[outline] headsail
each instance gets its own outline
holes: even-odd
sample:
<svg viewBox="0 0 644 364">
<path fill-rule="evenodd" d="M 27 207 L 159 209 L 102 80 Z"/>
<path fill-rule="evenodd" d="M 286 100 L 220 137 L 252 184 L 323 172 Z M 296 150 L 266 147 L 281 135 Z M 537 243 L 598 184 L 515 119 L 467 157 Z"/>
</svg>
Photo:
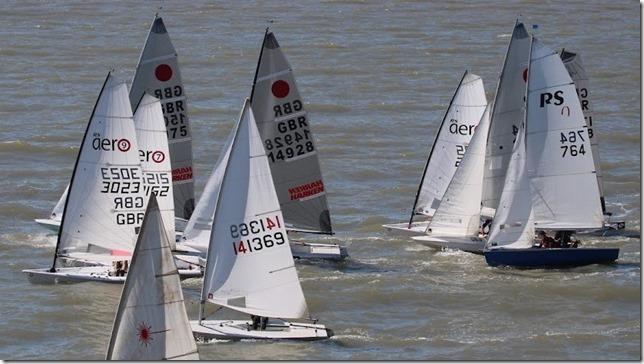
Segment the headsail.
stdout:
<svg viewBox="0 0 644 364">
<path fill-rule="evenodd" d="M 155 16 L 139 60 L 130 93 L 130 101 L 133 106 L 141 99 L 142 95 L 146 92 L 161 100 L 169 143 L 175 205 L 175 216 L 185 219 L 189 219 L 195 204 L 194 195 L 192 137 L 187 108 L 187 102 L 179 68 L 177 55 L 161 17 Z"/>
<path fill-rule="evenodd" d="M 155 197 L 151 195 L 123 290 L 114 323 L 106 357 L 107 360 L 165 360 L 169 359 L 186 360 L 199 360 L 197 349 L 186 311 L 178 271 L 173 258 L 170 244 L 171 240 L 166 234 L 163 218 Z"/>
<path fill-rule="evenodd" d="M 603 216 L 599 196 L 599 190 L 594 168 L 593 157 L 586 124 L 573 82 L 558 55 L 535 38 L 532 45 L 527 104 L 527 137 L 528 169 L 533 195 L 533 208 L 536 227 L 546 229 L 566 229 L 599 228 L 603 227 Z"/>
<path fill-rule="evenodd" d="M 410 222 L 415 214 L 420 214 L 432 216 L 438 207 L 453 176 L 459 166 L 474 132 L 475 127 L 480 121 L 487 104 L 483 82 L 479 76 L 465 71 L 440 124 L 426 164 L 412 211 Z"/>
<path fill-rule="evenodd" d="M 60 221 L 62 218 L 63 213 L 65 204 L 68 194 L 69 185 L 67 185 L 66 190 L 65 188 L 64 192 L 55 206 L 50 215 L 51 220 L 56 220 Z"/>
<path fill-rule="evenodd" d="M 517 20 L 508 47 L 500 77 L 498 83 L 491 116 L 491 123 L 486 155 L 483 200 L 483 206 L 494 209 L 498 206 L 509 161 L 512 153 L 513 145 L 519 126 L 524 121 L 525 105 L 524 101 L 530 48 L 530 37 L 523 23 Z"/>
<path fill-rule="evenodd" d="M 497 208 L 488 238 L 487 248 L 492 249 L 501 247 L 519 249 L 530 248 L 533 244 L 535 230 L 532 209 L 532 197 L 526 164 L 527 158 L 525 140 L 525 125 L 521 123 L 508 167 L 504 185 L 499 204 Z"/>
<path fill-rule="evenodd" d="M 600 166 L 599 143 L 597 135 L 594 131 L 593 125 L 594 121 L 594 111 L 590 95 L 589 79 L 583 65 L 581 57 L 578 53 L 562 50 L 560 56 L 565 66 L 575 85 L 588 130 L 588 136 L 590 140 L 597 179 L 598 181 L 601 203 L 603 213 L 606 214 L 603 183 L 603 174 Z"/>
<path fill-rule="evenodd" d="M 57 243 L 57 255 L 68 255 L 74 253 L 102 253 L 114 255 L 131 254 L 134 247 L 136 234 L 143 219 L 145 208 L 145 195 L 142 177 L 143 173 L 139 159 L 135 128 L 126 83 L 114 81 L 113 75 L 108 74 L 96 104 L 83 139 L 71 180 Z"/>
<path fill-rule="evenodd" d="M 219 192 L 210 241 L 202 291 L 202 302 L 209 301 L 241 312 L 268 317 L 301 318 L 307 311 L 305 299 L 298 279 L 268 161 L 248 100 L 246 99 L 238 124 Z"/>
<path fill-rule="evenodd" d="M 487 140 L 490 122 L 490 117 L 489 105 L 485 110 L 475 130 L 474 134 L 462 160 L 451 181 L 427 229 L 433 235 L 441 235 L 476 236 L 478 233 L 480 216 L 485 154 Z"/>
<path fill-rule="evenodd" d="M 325 186 L 323 182 L 318 155 L 318 150 L 314 141 L 309 119 L 295 82 L 292 70 L 273 33 L 267 30 L 264 39 L 257 68 L 251 99 L 252 107 L 268 158 L 277 193 L 287 226 L 295 230 L 332 234 L 332 230 Z"/>
<path fill-rule="evenodd" d="M 172 249 L 174 249 L 175 224 L 174 213 L 174 200 L 173 196 L 171 167 L 168 142 L 160 101 L 146 92 L 136 107 L 134 118 L 140 160 L 144 175 L 144 188 L 147 196 L 155 194 L 166 228 L 166 235 L 172 238 L 170 242 Z"/>
</svg>

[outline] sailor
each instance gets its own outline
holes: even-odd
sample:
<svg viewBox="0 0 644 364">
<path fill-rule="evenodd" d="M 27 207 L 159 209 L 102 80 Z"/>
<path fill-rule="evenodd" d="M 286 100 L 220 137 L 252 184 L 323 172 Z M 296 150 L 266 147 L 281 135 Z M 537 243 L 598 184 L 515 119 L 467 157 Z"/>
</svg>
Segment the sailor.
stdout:
<svg viewBox="0 0 644 364">
<path fill-rule="evenodd" d="M 261 330 L 265 330 L 267 326 L 268 321 L 268 317 L 261 317 Z"/>
<path fill-rule="evenodd" d="M 252 324 L 252 328 L 253 330 L 257 330 L 260 324 L 260 321 L 261 317 L 259 316 L 251 315 Z"/>
<path fill-rule="evenodd" d="M 545 231 L 541 230 L 538 233 L 538 239 L 540 240 L 540 244 L 539 247 L 542 248 L 553 248 L 555 244 L 555 240 L 551 237 L 546 234 Z"/>
<path fill-rule="evenodd" d="M 479 230 L 479 234 L 484 236 L 488 234 L 490 230 L 490 226 L 492 222 L 492 219 L 486 219 L 481 226 Z"/>
<path fill-rule="evenodd" d="M 116 261 L 115 268 L 115 276 L 122 276 L 123 274 L 122 266 L 122 262 L 120 261 Z"/>
</svg>

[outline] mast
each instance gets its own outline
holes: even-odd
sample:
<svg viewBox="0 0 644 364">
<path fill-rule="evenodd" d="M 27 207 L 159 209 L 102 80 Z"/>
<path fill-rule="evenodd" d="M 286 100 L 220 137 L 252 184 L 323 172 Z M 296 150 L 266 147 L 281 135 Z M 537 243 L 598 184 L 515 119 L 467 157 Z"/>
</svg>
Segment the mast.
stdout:
<svg viewBox="0 0 644 364">
<path fill-rule="evenodd" d="M 212 232 L 214 229 L 216 218 L 221 200 L 220 195 L 224 185 L 225 180 L 225 176 L 227 173 L 230 162 L 230 159 L 227 159 L 220 187 L 217 192 L 217 200 L 214 213 L 208 250 L 209 250 L 212 243 L 213 236 Z M 237 123 L 236 123 L 234 131 L 234 136 L 231 142 L 231 155 L 233 148 L 237 142 L 241 121 L 241 119 L 245 112 L 247 107 L 251 108 L 249 99 L 246 99 L 241 113 Z M 205 304 L 207 300 L 205 289 L 205 281 L 206 283 L 205 276 L 202 283 L 202 290 L 201 294 L 200 307 L 199 324 L 201 325 L 202 320 L 206 318 L 204 316 L 205 310 Z M 207 268 L 209 264 L 213 264 L 210 259 L 206 256 L 206 266 L 204 269 L 204 275 L 208 270 Z"/>
<path fill-rule="evenodd" d="M 428 166 L 430 162 L 436 143 L 441 132 L 447 115 L 460 88 L 465 77 L 468 73 L 468 70 L 465 70 L 457 87 L 443 116 L 441 123 L 437 132 L 424 168 L 420 183 L 416 194 L 408 226 L 410 229 L 415 215 L 415 211 L 422 188 L 423 184 L 427 171 Z"/>
<path fill-rule="evenodd" d="M 69 198 L 72 189 L 75 176 L 82 151 L 87 135 L 99 101 L 107 83 L 111 76 L 111 73 L 115 70 L 111 70 L 108 74 L 102 86 L 89 119 L 86 127 L 75 163 L 70 182 L 68 189 L 68 193 L 65 201 L 64 210 L 61 220 L 55 251 L 54 257 L 50 271 L 52 273 L 56 271 L 55 266 L 58 254 L 58 250 L 61 242 L 61 237 L 63 233 L 65 218 L 66 214 L 67 216 Z"/>
<path fill-rule="evenodd" d="M 254 95 L 255 87 L 256 84 L 259 71 L 260 64 L 263 53 L 264 47 L 269 30 L 269 27 L 266 27 L 265 33 L 263 39 L 258 59 L 255 73 L 254 77 L 251 91 L 250 100 L 251 106 Z"/>
</svg>

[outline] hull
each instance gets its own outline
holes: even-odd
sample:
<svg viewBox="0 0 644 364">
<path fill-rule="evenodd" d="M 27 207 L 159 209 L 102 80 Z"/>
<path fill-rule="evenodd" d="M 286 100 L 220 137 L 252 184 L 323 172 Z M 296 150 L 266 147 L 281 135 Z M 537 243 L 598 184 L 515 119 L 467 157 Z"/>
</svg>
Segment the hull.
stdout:
<svg viewBox="0 0 644 364">
<path fill-rule="evenodd" d="M 386 224 L 382 225 L 386 230 L 386 231 L 395 235 L 406 236 L 419 236 L 424 235 L 427 228 L 429 224 L 429 221 L 419 221 L 417 222 L 413 222 L 410 229 L 408 222 L 404 222 L 392 224 Z"/>
<path fill-rule="evenodd" d="M 318 259 L 338 261 L 343 260 L 348 257 L 347 248 L 336 244 L 307 243 L 291 241 L 290 245 L 293 257 L 297 259 Z"/>
<path fill-rule="evenodd" d="M 58 232 L 61 222 L 60 220 L 46 219 L 35 219 L 34 221 L 45 228 L 54 232 Z"/>
<path fill-rule="evenodd" d="M 446 236 L 418 236 L 416 237 L 412 237 L 413 240 L 423 245 L 438 249 L 453 249 L 478 254 L 483 254 L 486 242 L 484 239 L 476 237 L 460 237 L 456 236 L 452 237 Z"/>
<path fill-rule="evenodd" d="M 544 249 L 535 248 L 531 249 L 498 249 L 484 252 L 486 262 L 491 266 L 508 266 L 528 268 L 560 268 L 580 266 L 595 264 L 610 264 L 617 260 L 619 252 L 618 248 L 566 248 Z"/>
<path fill-rule="evenodd" d="M 213 339 L 239 340 L 244 339 L 285 340 L 318 340 L 330 338 L 333 334 L 332 330 L 328 329 L 323 325 L 317 324 L 301 323 L 289 322 L 276 319 L 271 319 L 265 330 L 253 330 L 251 326 L 251 321 L 247 320 L 217 320 L 191 321 L 190 324 L 195 338 L 208 340 Z"/>
<path fill-rule="evenodd" d="M 26 274 L 30 283 L 35 284 L 51 284 L 92 282 L 113 283 L 124 283 L 126 276 L 114 276 L 109 267 L 103 266 L 96 266 L 92 267 L 79 267 L 57 268 L 55 272 L 50 272 L 50 268 L 31 269 L 21 271 Z M 179 269 L 179 274 L 181 279 L 194 278 L 201 277 L 204 273 L 198 269 Z"/>
</svg>

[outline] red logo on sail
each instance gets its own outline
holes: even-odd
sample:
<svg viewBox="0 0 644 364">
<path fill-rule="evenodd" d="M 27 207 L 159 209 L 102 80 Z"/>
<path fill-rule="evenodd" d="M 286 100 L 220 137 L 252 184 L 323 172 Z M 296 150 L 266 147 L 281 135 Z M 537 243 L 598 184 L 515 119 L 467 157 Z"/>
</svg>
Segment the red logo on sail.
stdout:
<svg viewBox="0 0 644 364">
<path fill-rule="evenodd" d="M 122 152 L 127 152 L 131 147 L 131 143 L 126 139 L 120 139 L 117 144 L 118 149 Z"/>
<path fill-rule="evenodd" d="M 286 81 L 282 80 L 278 80 L 273 83 L 271 87 L 271 90 L 274 96 L 278 98 L 282 98 L 287 97 L 290 91 L 290 87 L 288 83 Z"/>
<path fill-rule="evenodd" d="M 147 346 L 152 340 L 153 339 L 151 335 L 152 334 L 151 330 L 151 326 L 145 324 L 145 322 L 142 322 L 138 325 L 137 330 L 137 335 L 139 340 L 139 344 Z"/>
<path fill-rule="evenodd" d="M 153 152 L 151 157 L 154 162 L 156 163 L 160 163 L 164 161 L 165 159 L 165 154 L 161 151 L 157 151 Z"/>
<path fill-rule="evenodd" d="M 172 178 L 173 182 L 186 180 L 190 180 L 193 178 L 192 173 L 192 168 L 190 167 L 179 167 L 181 168 L 173 169 L 172 172 Z"/>
<path fill-rule="evenodd" d="M 172 68 L 169 65 L 165 64 L 161 64 L 155 68 L 155 75 L 158 80 L 164 82 L 170 80 L 173 74 Z"/>
<path fill-rule="evenodd" d="M 290 200 L 296 200 L 303 199 L 315 196 L 320 194 L 324 192 L 324 186 L 322 180 L 318 180 L 313 182 L 293 187 L 289 189 Z"/>
</svg>

